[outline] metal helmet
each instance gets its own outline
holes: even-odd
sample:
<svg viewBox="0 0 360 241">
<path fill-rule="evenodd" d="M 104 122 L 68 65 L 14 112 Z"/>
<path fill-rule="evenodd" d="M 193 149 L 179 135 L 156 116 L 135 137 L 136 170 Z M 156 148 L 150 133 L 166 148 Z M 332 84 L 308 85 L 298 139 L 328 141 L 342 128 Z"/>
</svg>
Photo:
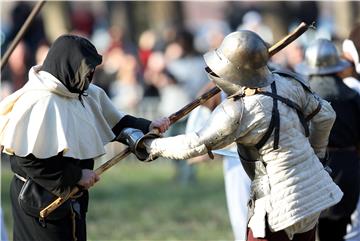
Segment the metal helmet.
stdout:
<svg viewBox="0 0 360 241">
<path fill-rule="evenodd" d="M 231 33 L 225 37 L 220 46 L 220 47 L 212 51 L 208 52 L 204 55 L 204 59 L 208 67 L 218 76 L 222 79 L 221 83 L 214 79 L 215 83 L 221 88 L 227 89 L 225 85 L 228 83 L 233 86 L 256 88 L 267 86 L 273 82 L 273 78 L 271 73 L 267 66 L 267 62 L 269 58 L 268 48 L 263 40 L 258 35 L 251 31 L 245 30 L 244 30 Z"/>
<path fill-rule="evenodd" d="M 350 66 L 350 63 L 344 60 L 340 59 L 338 52 L 334 44 L 330 40 L 324 39 L 319 39 L 314 42 L 306 49 L 305 54 L 305 60 L 295 68 L 296 72 L 306 75 L 322 75 L 336 73 Z"/>
</svg>

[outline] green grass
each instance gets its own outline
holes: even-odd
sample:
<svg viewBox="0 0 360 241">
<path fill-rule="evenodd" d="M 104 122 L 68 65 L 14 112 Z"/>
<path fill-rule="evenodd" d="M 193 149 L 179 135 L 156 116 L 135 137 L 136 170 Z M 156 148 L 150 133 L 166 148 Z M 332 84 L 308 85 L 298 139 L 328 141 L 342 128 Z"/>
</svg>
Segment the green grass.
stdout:
<svg viewBox="0 0 360 241">
<path fill-rule="evenodd" d="M 118 164 L 103 174 L 101 180 L 90 192 L 90 203 L 87 221 L 88 233 L 88 240 L 229 240 L 233 239 L 227 213 L 224 189 L 222 166 L 222 161 L 216 161 L 197 165 L 197 182 L 186 186 L 173 182 L 174 167 L 170 161 L 160 160 L 150 163 L 142 163 L 137 161 L 127 160 Z M 12 174 L 8 167 L 2 167 L 1 184 L 2 206 L 4 210 L 5 221 L 10 237 L 12 229 L 10 205 L 8 196 L 9 190 L 9 184 Z"/>
</svg>

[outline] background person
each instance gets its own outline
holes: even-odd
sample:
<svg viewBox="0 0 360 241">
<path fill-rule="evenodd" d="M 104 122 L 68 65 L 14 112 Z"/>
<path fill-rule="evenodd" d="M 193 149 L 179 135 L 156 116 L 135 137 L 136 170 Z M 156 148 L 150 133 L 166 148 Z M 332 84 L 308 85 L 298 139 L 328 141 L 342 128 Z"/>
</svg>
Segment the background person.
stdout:
<svg viewBox="0 0 360 241">
<path fill-rule="evenodd" d="M 340 202 L 326 210 L 320 216 L 318 227 L 320 241 L 334 240 L 332 241 L 341 241 L 346 233 L 346 226 L 351 223 L 350 216 L 355 209 L 358 200 L 360 189 L 360 164 L 357 149 L 360 143 L 360 96 L 354 91 L 345 85 L 338 73 L 350 66 L 349 62 L 341 60 L 335 46 L 330 40 L 322 39 L 318 39 L 311 44 L 306 50 L 305 55 L 305 60 L 302 64 L 298 66 L 297 71 L 308 76 L 309 82 L 312 89 L 321 97 L 329 102 L 335 111 L 337 116 L 329 137 L 328 150 L 329 157 L 324 161 L 324 165 L 328 165 L 332 170 L 332 176 L 334 181 L 340 188 L 343 191 L 344 195 Z"/>
<path fill-rule="evenodd" d="M 343 41 L 342 49 L 344 58 L 352 63 L 349 69 L 343 71 L 342 75 L 345 84 L 354 90 L 360 95 L 360 25 L 358 22 L 353 28 L 350 33 L 347 39 Z M 344 240 L 353 241 L 360 240 L 360 195 L 358 200 L 357 206 L 355 210 L 351 216 L 351 224 L 348 225 L 347 229 L 347 233 Z"/>
</svg>

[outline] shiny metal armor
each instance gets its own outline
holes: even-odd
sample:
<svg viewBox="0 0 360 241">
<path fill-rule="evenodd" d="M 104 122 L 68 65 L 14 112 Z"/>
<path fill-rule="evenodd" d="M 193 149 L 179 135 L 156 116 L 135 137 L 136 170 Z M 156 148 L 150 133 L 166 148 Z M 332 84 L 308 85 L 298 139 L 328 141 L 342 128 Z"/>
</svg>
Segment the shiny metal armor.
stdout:
<svg viewBox="0 0 360 241">
<path fill-rule="evenodd" d="M 208 67 L 217 75 L 221 78 L 214 80 L 218 86 L 226 92 L 228 88 L 228 83 L 253 88 L 263 87 L 272 83 L 273 79 L 270 71 L 267 66 L 267 62 L 269 58 L 269 55 L 267 47 L 265 43 L 258 35 L 251 31 L 244 30 L 231 33 L 225 37 L 219 48 L 209 52 L 204 55 L 204 59 Z"/>
<path fill-rule="evenodd" d="M 240 85 L 235 83 L 229 82 L 221 78 L 210 73 L 209 72 L 208 77 L 209 79 L 215 83 L 216 83 L 217 86 L 228 95 L 232 95 L 236 93 L 242 89 L 243 87 Z"/>
<path fill-rule="evenodd" d="M 350 66 L 350 63 L 344 60 L 340 59 L 338 52 L 334 44 L 330 40 L 324 39 L 319 39 L 314 42 L 306 49 L 305 54 L 305 61 L 297 66 L 296 65 L 295 71 L 304 75 L 319 75 L 335 73 L 340 71 Z"/>
</svg>

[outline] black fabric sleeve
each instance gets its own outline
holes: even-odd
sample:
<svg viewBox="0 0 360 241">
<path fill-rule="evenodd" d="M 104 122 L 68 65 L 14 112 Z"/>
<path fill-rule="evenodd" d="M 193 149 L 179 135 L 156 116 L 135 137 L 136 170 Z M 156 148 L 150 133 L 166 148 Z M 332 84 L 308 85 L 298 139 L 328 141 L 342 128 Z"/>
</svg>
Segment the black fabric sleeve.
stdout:
<svg viewBox="0 0 360 241">
<path fill-rule="evenodd" d="M 44 188 L 57 196 L 61 197 L 65 197 L 70 193 L 72 188 L 76 186 L 82 175 L 82 168 L 78 166 L 79 160 L 71 158 L 65 157 L 60 156 L 60 155 L 44 159 L 40 159 L 33 156 L 34 155 L 30 155 L 24 158 L 22 157 L 14 156 L 10 157 L 12 168 L 14 172 L 26 178 L 30 178 Z"/>
<path fill-rule="evenodd" d="M 143 118 L 139 118 L 129 115 L 125 115 L 113 128 L 112 130 L 116 137 L 117 136 L 118 136 L 123 129 L 128 127 L 135 128 L 140 130 L 145 134 L 149 132 L 149 127 L 151 123 L 152 122 L 148 120 Z"/>
</svg>

